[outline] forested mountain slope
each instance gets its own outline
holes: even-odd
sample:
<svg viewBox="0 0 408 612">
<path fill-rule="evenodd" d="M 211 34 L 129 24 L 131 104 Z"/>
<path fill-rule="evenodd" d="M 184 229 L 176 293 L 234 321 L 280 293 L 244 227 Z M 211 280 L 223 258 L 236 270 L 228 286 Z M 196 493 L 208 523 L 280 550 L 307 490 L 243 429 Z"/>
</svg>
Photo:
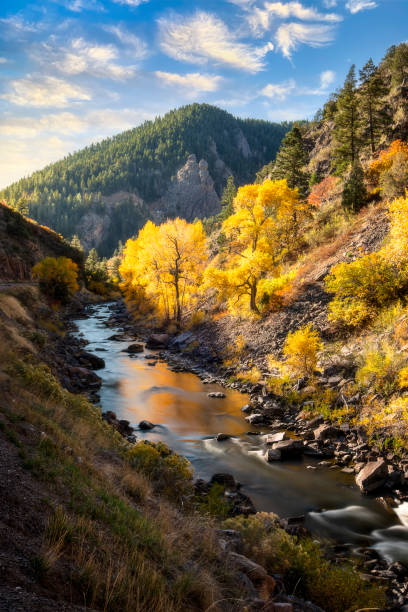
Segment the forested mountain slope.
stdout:
<svg viewBox="0 0 408 612">
<path fill-rule="evenodd" d="M 178 215 L 189 218 L 208 216 L 218 212 L 220 195 L 230 173 L 237 183 L 248 182 L 263 164 L 273 159 L 284 135 L 290 126 L 251 119 L 241 120 L 218 108 L 205 104 L 192 104 L 171 112 L 160 118 L 81 150 L 6 188 L 0 195 L 13 206 L 21 206 L 21 199 L 26 197 L 30 216 L 40 222 L 48 225 L 68 238 L 78 233 L 86 248 L 96 246 L 102 254 L 111 254 L 119 240 L 124 240 L 136 232 L 150 216 L 156 218 Z"/>
</svg>

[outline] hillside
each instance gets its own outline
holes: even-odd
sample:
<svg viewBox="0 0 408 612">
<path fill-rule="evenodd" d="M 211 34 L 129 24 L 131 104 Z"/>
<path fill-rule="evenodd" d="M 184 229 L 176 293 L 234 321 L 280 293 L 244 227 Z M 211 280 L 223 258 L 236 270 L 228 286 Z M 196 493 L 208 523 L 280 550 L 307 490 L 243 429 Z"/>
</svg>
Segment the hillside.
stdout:
<svg viewBox="0 0 408 612">
<path fill-rule="evenodd" d="M 1 192 L 1 197 L 12 205 L 18 205 L 20 198 L 28 197 L 29 215 L 39 222 L 47 225 L 68 238 L 77 233 L 86 248 L 97 247 L 101 255 L 111 255 L 119 240 L 124 240 L 136 233 L 148 218 L 160 220 L 177 215 L 191 220 L 208 216 L 218 212 L 220 207 L 219 198 L 230 173 L 238 184 L 248 182 L 262 165 L 273 158 L 289 125 L 249 119 L 239 119 L 220 109 L 206 104 L 192 104 L 171 112 L 160 118 L 88 147 L 17 182 Z"/>
<path fill-rule="evenodd" d="M 68 244 L 55 232 L 46 227 L 41 226 L 29 219 L 25 218 L 5 204 L 0 202 L 0 281 L 14 281 L 18 282 L 31 280 L 31 271 L 33 266 L 45 257 L 58 257 L 63 256 L 68 257 L 77 263 L 79 267 L 83 267 L 83 254 Z"/>
</svg>

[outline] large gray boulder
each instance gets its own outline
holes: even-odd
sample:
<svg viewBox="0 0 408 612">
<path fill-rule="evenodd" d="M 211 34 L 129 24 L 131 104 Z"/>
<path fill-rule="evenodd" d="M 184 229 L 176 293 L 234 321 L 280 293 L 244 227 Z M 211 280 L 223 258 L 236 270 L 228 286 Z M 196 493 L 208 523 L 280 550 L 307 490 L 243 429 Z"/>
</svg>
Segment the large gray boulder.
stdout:
<svg viewBox="0 0 408 612">
<path fill-rule="evenodd" d="M 291 439 L 275 443 L 272 447 L 273 450 L 279 450 L 283 459 L 288 459 L 297 458 L 301 456 L 303 452 L 303 441 L 296 439 Z"/>
<path fill-rule="evenodd" d="M 379 460 L 370 462 L 366 464 L 356 477 L 356 483 L 363 492 L 370 492 L 379 488 L 384 484 L 388 474 L 388 468 L 386 463 L 382 457 Z"/>
</svg>

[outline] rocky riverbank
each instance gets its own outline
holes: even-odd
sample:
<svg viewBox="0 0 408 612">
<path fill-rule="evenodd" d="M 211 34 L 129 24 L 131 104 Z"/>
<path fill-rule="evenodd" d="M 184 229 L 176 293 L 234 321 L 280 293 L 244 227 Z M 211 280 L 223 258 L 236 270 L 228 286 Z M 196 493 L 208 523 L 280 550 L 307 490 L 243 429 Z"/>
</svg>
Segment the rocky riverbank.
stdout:
<svg viewBox="0 0 408 612">
<path fill-rule="evenodd" d="M 196 346 L 195 337 L 191 331 L 172 336 L 162 333 L 150 334 L 134 325 L 124 305 L 119 302 L 113 306 L 110 325 L 121 328 L 123 332 L 146 344 L 147 348 L 158 351 L 158 355 L 175 372 L 189 371 L 199 376 L 204 384 L 216 383 L 249 394 L 250 400 L 242 409 L 245 418 L 251 428 L 251 434 L 259 436 L 264 447 L 264 460 L 271 463 L 297 459 L 312 460 L 307 468 L 311 470 L 327 469 L 337 470 L 350 475 L 363 494 L 373 496 L 391 513 L 402 503 L 408 501 L 408 454 L 402 450 L 398 453 L 385 451 L 380 442 L 373 444 L 363 427 L 354 427 L 347 423 L 337 425 L 325 420 L 319 415 L 307 419 L 311 403 L 305 402 L 301 406 L 288 404 L 283 398 L 269 391 L 265 385 L 231 380 L 234 370 L 224 368 L 216 356 L 206 349 L 202 350 Z M 408 569 L 401 563 L 391 563 L 382 558 L 373 549 L 364 547 L 358 550 L 358 564 L 368 580 L 386 584 L 390 605 L 399 610 L 408 603 Z M 316 384 L 324 388 L 341 390 L 350 375 L 345 364 L 325 368 Z M 290 533 L 305 533 L 303 517 L 290 517 L 282 520 L 282 525 Z M 333 558 L 344 560 L 346 548 L 338 545 L 332 545 Z M 221 432 L 215 437 L 220 444 L 229 437 L 228 432 Z M 307 385 L 307 380 L 298 380 L 298 390 Z M 351 400 L 358 402 L 359 396 Z M 193 350 L 187 350 L 193 345 Z"/>
</svg>

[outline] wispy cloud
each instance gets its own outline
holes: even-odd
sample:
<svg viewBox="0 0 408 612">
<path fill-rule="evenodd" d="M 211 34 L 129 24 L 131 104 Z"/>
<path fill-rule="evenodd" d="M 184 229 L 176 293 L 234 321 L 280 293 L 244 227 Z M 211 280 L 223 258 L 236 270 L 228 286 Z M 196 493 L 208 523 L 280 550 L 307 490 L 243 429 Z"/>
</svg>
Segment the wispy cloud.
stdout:
<svg viewBox="0 0 408 612">
<path fill-rule="evenodd" d="M 285 99 L 290 95 L 300 96 L 311 95 L 322 95 L 328 93 L 328 88 L 334 83 L 336 76 L 335 72 L 331 70 L 326 70 L 321 73 L 319 77 L 319 87 L 315 88 L 305 87 L 299 87 L 293 78 L 280 83 L 271 83 L 265 86 L 259 93 L 260 95 L 270 99 L 279 100 L 281 101 Z"/>
<path fill-rule="evenodd" d="M 126 5 L 130 7 L 136 7 L 144 3 L 146 3 L 150 1 L 148 0 L 113 0 L 115 3 L 123 5 Z"/>
<path fill-rule="evenodd" d="M 177 15 L 159 19 L 159 37 L 161 49 L 169 56 L 178 60 L 200 64 L 204 64 L 211 60 L 216 63 L 225 65 L 252 73 L 256 73 L 264 68 L 263 59 L 267 52 L 273 49 L 273 45 L 269 43 L 259 48 L 240 42 L 236 34 L 227 28 L 224 22 L 214 15 L 203 11 L 199 11 L 190 17 L 184 17 Z"/>
<path fill-rule="evenodd" d="M 248 16 L 248 21 L 251 28 L 255 34 L 260 35 L 269 30 L 275 19 L 286 19 L 295 18 L 302 21 L 310 21 L 336 23 L 342 21 L 342 17 L 335 13 L 322 13 L 312 7 L 308 7 L 297 1 L 290 1 L 288 2 L 265 2 L 262 8 L 250 7 L 250 12 Z"/>
<path fill-rule="evenodd" d="M 329 9 L 333 8 L 337 6 L 338 0 L 323 0 L 323 5 L 328 9 Z"/>
<path fill-rule="evenodd" d="M 148 56 L 148 51 L 147 44 L 140 38 L 129 31 L 128 29 L 121 25 L 114 25 L 110 26 L 105 26 L 104 30 L 114 35 L 123 45 L 126 48 L 131 52 L 133 61 L 140 61 L 144 59 Z"/>
<path fill-rule="evenodd" d="M 378 6 L 376 1 L 372 0 L 348 0 L 346 4 L 346 8 L 353 14 L 357 13 L 363 10 L 372 9 L 376 8 Z"/>
<path fill-rule="evenodd" d="M 222 77 L 214 75 L 195 73 L 181 74 L 164 72 L 162 71 L 156 71 L 155 74 L 159 79 L 161 83 L 167 86 L 173 86 L 178 87 L 186 91 L 187 95 L 193 96 L 199 92 L 213 92 L 218 89 L 222 81 Z"/>
<path fill-rule="evenodd" d="M 0 18 L 0 24 L 3 24 L 6 28 L 6 34 L 13 36 L 18 36 L 24 33 L 31 32 L 31 33 L 40 31 L 42 28 L 42 24 L 25 20 L 21 14 L 16 14 L 9 17 L 4 18 Z"/>
<path fill-rule="evenodd" d="M 93 11 L 104 12 L 105 9 L 102 3 L 97 0 L 61 0 L 64 7 L 73 12 L 80 13 L 84 11 Z"/>
<path fill-rule="evenodd" d="M 281 83 L 271 84 L 266 85 L 260 92 L 261 95 L 271 99 L 276 99 L 283 100 L 295 89 L 296 85 L 294 79 L 288 79 L 290 80 Z"/>
<path fill-rule="evenodd" d="M 43 44 L 37 52 L 36 57 L 40 62 L 47 66 L 51 66 L 63 74 L 68 75 L 73 75 L 86 74 L 93 77 L 114 79 L 115 80 L 124 80 L 133 76 L 135 72 L 135 66 L 127 66 L 120 64 L 116 61 L 119 57 L 118 49 L 112 44 L 105 45 L 88 42 L 82 38 L 73 39 L 67 46 L 61 47 L 56 42 L 52 37 L 51 41 Z"/>
<path fill-rule="evenodd" d="M 89 93 L 80 87 L 67 81 L 53 77 L 36 75 L 28 75 L 27 77 L 17 80 L 11 81 L 8 91 L 0 97 L 18 106 L 49 107 L 62 108 L 66 107 L 73 102 L 84 101 L 88 101 L 92 98 Z"/>
<path fill-rule="evenodd" d="M 318 47 L 326 45 L 334 39 L 334 29 L 332 26 L 319 24 L 302 24 L 294 23 L 283 24 L 279 27 L 276 33 L 277 46 L 286 58 L 290 59 L 293 52 L 298 48 L 301 43 L 312 47 Z"/>
<path fill-rule="evenodd" d="M 7 63 L 8 60 L 4 57 L 0 57 L 0 64 L 4 64 Z"/>
</svg>

